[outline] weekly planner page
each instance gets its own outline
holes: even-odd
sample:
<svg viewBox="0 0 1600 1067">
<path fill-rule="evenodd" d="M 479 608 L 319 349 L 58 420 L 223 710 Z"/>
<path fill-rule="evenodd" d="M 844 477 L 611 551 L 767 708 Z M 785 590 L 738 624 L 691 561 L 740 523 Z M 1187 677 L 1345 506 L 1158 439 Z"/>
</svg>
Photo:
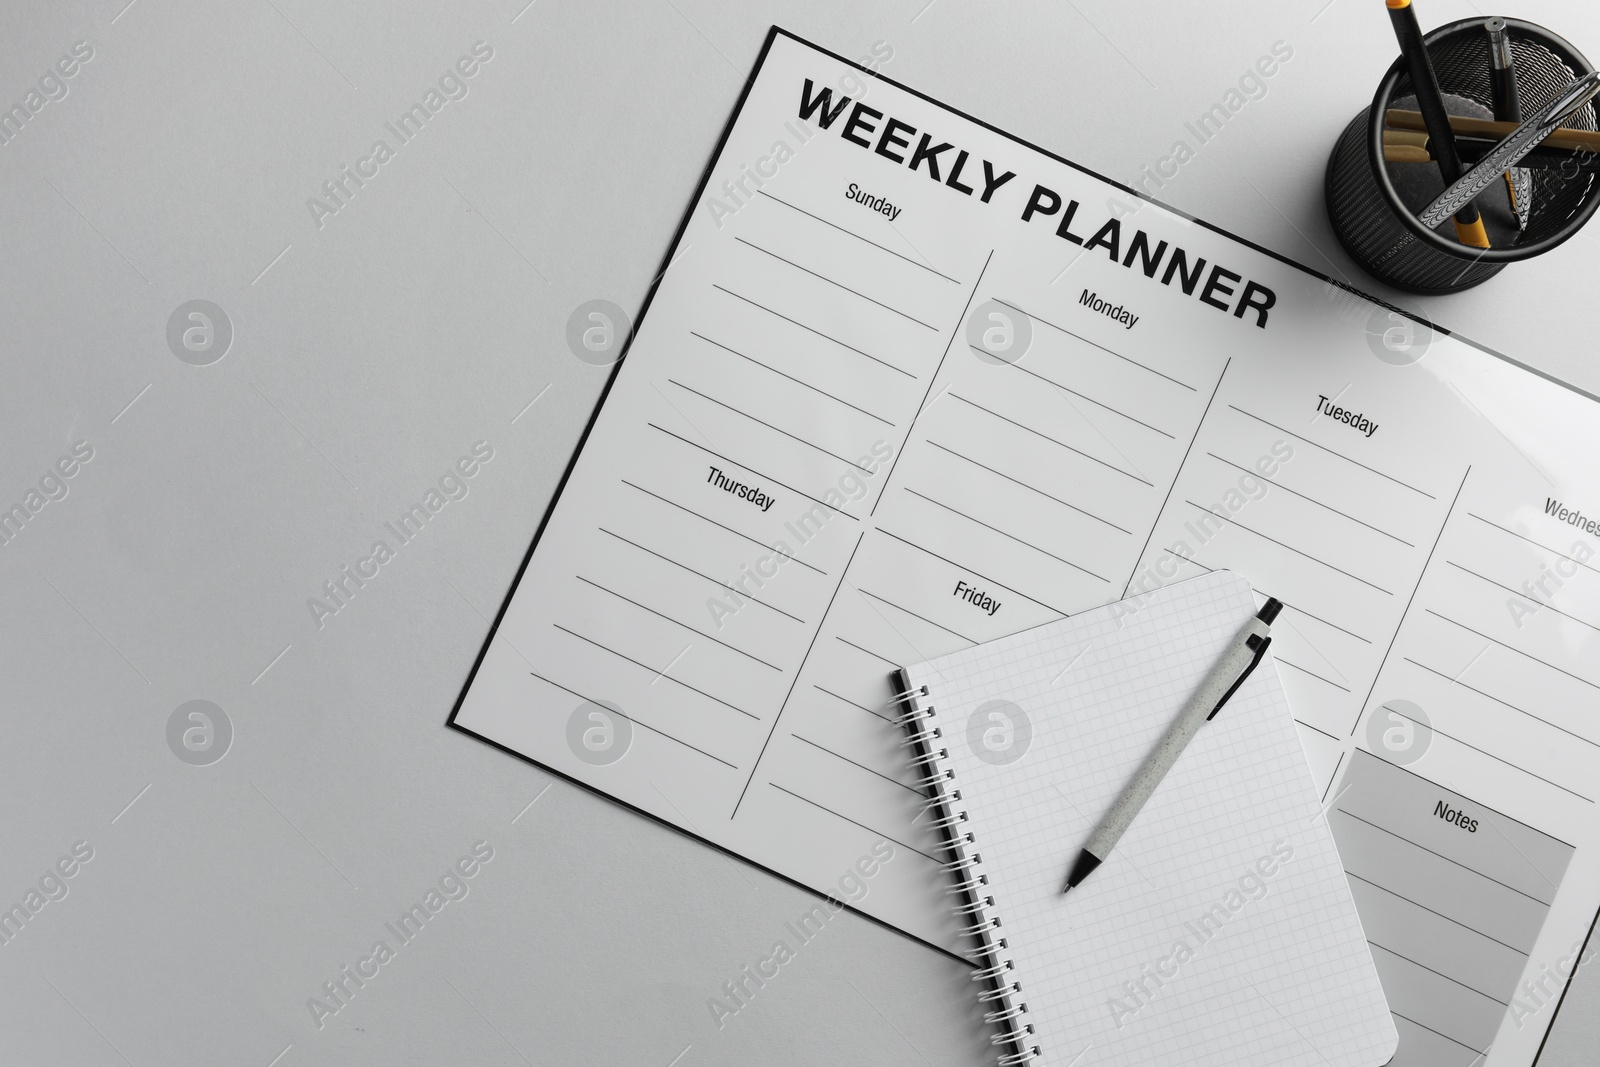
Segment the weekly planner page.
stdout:
<svg viewBox="0 0 1600 1067">
<path fill-rule="evenodd" d="M 890 706 L 889 671 L 1225 566 L 1285 604 L 1273 647 L 1402 1039 L 1396 1065 L 1533 1062 L 1600 908 L 1600 559 L 1600 403 L 1411 319 L 779 31 L 773 33 L 595 418 L 456 709 L 453 724 L 929 942 L 959 952 L 938 853 Z M 863 894 L 839 888 L 864 859 L 875 870 Z"/>
</svg>

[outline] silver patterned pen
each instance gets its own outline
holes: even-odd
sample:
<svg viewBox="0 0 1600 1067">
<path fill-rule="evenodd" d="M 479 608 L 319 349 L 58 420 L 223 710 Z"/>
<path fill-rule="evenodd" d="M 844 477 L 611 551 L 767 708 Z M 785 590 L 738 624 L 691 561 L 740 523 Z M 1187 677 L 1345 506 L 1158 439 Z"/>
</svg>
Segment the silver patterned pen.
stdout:
<svg viewBox="0 0 1600 1067">
<path fill-rule="evenodd" d="M 1418 216 L 1423 225 L 1431 229 L 1441 224 L 1531 152 L 1563 123 L 1565 119 L 1583 106 L 1600 91 L 1600 72 L 1591 72 L 1580 77 L 1554 99 L 1542 107 L 1484 155 L 1479 162 L 1454 182 Z"/>
</svg>

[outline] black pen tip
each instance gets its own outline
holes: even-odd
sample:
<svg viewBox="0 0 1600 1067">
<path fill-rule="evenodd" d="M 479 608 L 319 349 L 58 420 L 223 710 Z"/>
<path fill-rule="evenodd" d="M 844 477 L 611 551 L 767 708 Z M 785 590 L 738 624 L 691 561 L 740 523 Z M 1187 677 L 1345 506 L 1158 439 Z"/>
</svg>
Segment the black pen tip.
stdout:
<svg viewBox="0 0 1600 1067">
<path fill-rule="evenodd" d="M 1100 865 L 1101 860 L 1088 851 L 1083 849 L 1079 854 L 1069 872 L 1063 892 L 1067 892 L 1079 884 Z"/>
<path fill-rule="evenodd" d="M 1269 597 L 1265 604 L 1258 613 L 1257 618 L 1268 625 L 1272 624 L 1283 607 L 1282 603 L 1274 597 Z"/>
</svg>

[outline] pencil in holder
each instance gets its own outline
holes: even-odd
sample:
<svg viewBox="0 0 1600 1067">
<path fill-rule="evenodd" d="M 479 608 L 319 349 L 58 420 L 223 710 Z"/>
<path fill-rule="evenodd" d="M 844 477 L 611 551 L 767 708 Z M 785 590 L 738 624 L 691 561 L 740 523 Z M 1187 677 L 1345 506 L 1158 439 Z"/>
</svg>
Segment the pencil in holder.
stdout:
<svg viewBox="0 0 1600 1067">
<path fill-rule="evenodd" d="M 1487 250 L 1459 243 L 1451 219 L 1431 230 L 1417 217 L 1445 188 L 1437 165 L 1413 152 L 1418 161 L 1385 160 L 1384 132 L 1389 109 L 1416 110 L 1415 97 L 1404 59 L 1397 59 L 1381 82 L 1370 107 L 1352 119 L 1336 141 L 1325 174 L 1326 207 L 1337 239 L 1367 273 L 1396 289 L 1427 295 L 1457 292 L 1483 283 L 1510 263 L 1543 254 L 1570 238 L 1600 207 L 1600 178 L 1593 156 L 1573 155 L 1569 164 L 1532 168 L 1525 213 L 1520 219 L 1506 182 L 1496 182 L 1476 198 L 1491 244 Z M 1453 116 L 1483 119 L 1493 118 L 1490 49 L 1485 18 L 1471 18 L 1436 29 L 1423 38 L 1448 111 Z M 1504 18 L 1524 117 L 1547 104 L 1593 67 L 1570 43 L 1540 26 Z M 1562 123 L 1568 129 L 1596 131 L 1596 111 L 1591 102 Z"/>
</svg>

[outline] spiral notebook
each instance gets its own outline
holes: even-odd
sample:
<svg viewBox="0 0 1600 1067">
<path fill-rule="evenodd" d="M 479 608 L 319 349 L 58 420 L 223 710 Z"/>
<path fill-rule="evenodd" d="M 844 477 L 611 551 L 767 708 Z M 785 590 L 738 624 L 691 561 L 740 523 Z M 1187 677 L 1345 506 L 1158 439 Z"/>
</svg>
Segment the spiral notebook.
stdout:
<svg viewBox="0 0 1600 1067">
<path fill-rule="evenodd" d="M 1104 864 L 1069 895 L 1061 892 L 1067 867 L 1128 779 L 1257 605 L 1249 583 L 1229 571 L 1214 573 L 898 671 L 909 750 L 932 797 L 927 815 L 943 836 L 955 882 L 947 888 L 970 938 L 1001 1064 L 1040 1062 L 1075 1067 L 1154 1063 L 1376 1067 L 1394 1056 L 1398 1036 L 1283 690 L 1269 657 L 1200 732 Z"/>
</svg>

